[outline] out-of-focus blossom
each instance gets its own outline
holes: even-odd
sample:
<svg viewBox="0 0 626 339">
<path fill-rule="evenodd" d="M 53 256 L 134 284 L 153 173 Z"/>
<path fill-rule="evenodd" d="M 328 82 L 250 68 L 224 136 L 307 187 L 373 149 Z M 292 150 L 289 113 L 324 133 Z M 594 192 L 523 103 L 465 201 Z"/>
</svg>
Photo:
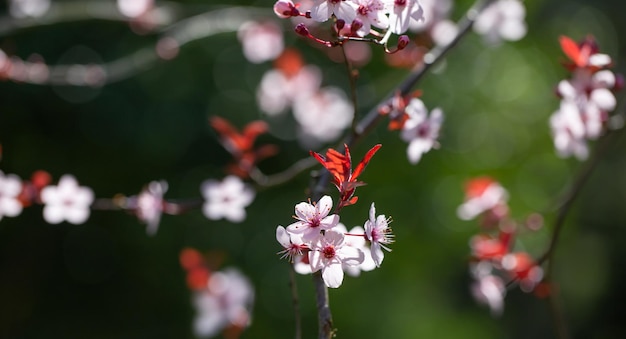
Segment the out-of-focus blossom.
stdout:
<svg viewBox="0 0 626 339">
<path fill-rule="evenodd" d="M 45 206 L 43 210 L 43 215 L 45 220 L 50 223 L 57 224 L 65 220 L 73 224 L 80 224 L 85 222 L 88 218 L 90 214 L 90 206 L 94 199 L 94 193 L 89 187 L 79 186 L 73 175 L 62 175 L 57 186 L 48 186 L 42 189 L 41 194 L 41 199 Z"/>
<path fill-rule="evenodd" d="M 269 71 L 265 73 L 257 90 L 257 101 L 261 110 L 271 116 L 277 115 L 285 111 L 301 96 L 306 97 L 311 95 L 319 90 L 322 81 L 320 68 L 310 65 L 305 66 L 298 51 L 291 49 L 286 49 L 275 62 L 275 69 Z"/>
<path fill-rule="evenodd" d="M 371 256 L 378 268 L 384 259 L 384 253 L 382 249 L 390 252 L 392 250 L 386 246 L 394 242 L 390 227 L 388 226 L 389 222 L 385 215 L 375 215 L 376 212 L 374 203 L 372 202 L 369 213 L 369 220 L 366 221 L 364 227 L 366 238 L 371 244 Z"/>
<path fill-rule="evenodd" d="M 311 18 L 316 21 L 321 22 L 327 21 L 334 14 L 336 18 L 349 23 L 355 19 L 357 14 L 357 7 L 355 3 L 351 1 L 335 0 L 314 0 L 314 4 L 311 10 Z"/>
<path fill-rule="evenodd" d="M 49 9 L 51 4 L 51 0 L 9 0 L 9 11 L 12 16 L 17 18 L 34 17 L 40 17 L 44 15 Z"/>
<path fill-rule="evenodd" d="M 343 270 L 349 275 L 355 277 L 359 276 L 362 271 L 370 271 L 376 268 L 376 264 L 372 258 L 371 251 L 367 244 L 365 237 L 365 231 L 363 227 L 359 226 L 355 226 L 348 232 L 344 224 L 340 223 L 332 230 L 344 234 L 344 245 L 356 248 L 363 252 L 364 256 L 364 259 L 362 263 L 358 265 L 343 265 Z"/>
<path fill-rule="evenodd" d="M 293 113 L 296 120 L 299 124 L 300 138 L 305 146 L 315 146 L 321 142 L 328 142 L 336 140 L 351 123 L 353 116 L 353 108 L 341 90 L 333 87 L 328 87 L 320 90 L 307 96 L 300 96 L 295 100 L 293 108 Z"/>
<path fill-rule="evenodd" d="M 431 37 L 434 43 L 439 46 L 445 46 L 451 43 L 455 39 L 458 34 L 458 28 L 456 24 L 450 20 L 440 20 L 431 30 Z"/>
<path fill-rule="evenodd" d="M 221 182 L 211 179 L 202 183 L 201 188 L 202 194 L 206 200 L 203 206 L 203 212 L 206 217 L 212 220 L 217 220 L 223 218 L 236 223 L 241 222 L 245 219 L 246 215 L 245 207 L 251 204 L 255 197 L 255 193 L 253 189 L 247 185 L 237 177 L 232 175 L 227 177 Z"/>
<path fill-rule="evenodd" d="M 423 14 L 421 20 L 411 20 L 409 29 L 414 32 L 418 32 L 429 31 L 441 21 L 443 20 L 447 20 L 452 9 L 453 5 L 452 0 L 419 0 L 420 7 L 422 8 Z"/>
<path fill-rule="evenodd" d="M 504 299 L 506 292 L 506 288 L 504 283 L 500 277 L 488 274 L 477 278 L 477 279 L 472 286 L 471 290 L 476 301 L 489 307 L 493 316 L 498 316 L 502 314 L 504 307 Z"/>
<path fill-rule="evenodd" d="M 329 214 L 332 208 L 332 198 L 329 196 L 324 196 L 315 204 L 304 202 L 298 203 L 295 207 L 295 217 L 297 221 L 288 226 L 286 229 L 289 233 L 300 235 L 304 241 L 309 242 L 316 238 L 322 230 L 326 231 L 336 226 L 339 222 L 339 216 L 336 214 Z"/>
<path fill-rule="evenodd" d="M 420 161 L 422 155 L 430 150 L 437 145 L 437 140 L 443 120 L 443 113 L 441 109 L 437 108 L 433 109 L 429 116 L 428 112 L 423 102 L 419 99 L 413 98 L 405 109 L 409 119 L 403 124 L 402 137 L 409 145 L 407 152 L 408 159 L 413 165 Z"/>
<path fill-rule="evenodd" d="M 254 291 L 252 286 L 248 279 L 236 269 L 227 269 L 220 272 L 214 272 L 209 279 L 207 289 L 198 291 L 193 296 L 196 313 L 194 321 L 194 331 L 197 336 L 202 337 L 211 337 L 217 335 L 224 329 L 234 327 L 235 330 L 240 331 L 249 326 L 251 322 L 251 311 L 254 300 Z"/>
<path fill-rule="evenodd" d="M 166 181 L 153 181 L 145 188 L 140 192 L 136 199 L 135 214 L 136 212 L 138 219 L 147 224 L 146 230 L 149 236 L 156 234 L 164 208 L 164 202 L 163 197 L 168 188 Z"/>
<path fill-rule="evenodd" d="M 473 28 L 479 34 L 483 35 L 486 40 L 490 43 L 498 43 L 502 40 L 517 41 L 525 36 L 527 29 L 525 21 L 525 8 L 521 1 L 517 0 L 497 0 L 482 11 L 477 18 Z"/>
<path fill-rule="evenodd" d="M 131 18 L 136 18 L 141 16 L 146 13 L 153 8 L 154 4 L 154 0 L 117 0 L 117 6 L 119 11 L 125 16 Z"/>
<path fill-rule="evenodd" d="M 20 178 L 13 174 L 8 174 L 6 175 L 0 170 L 0 221 L 4 216 L 13 217 L 19 215 L 22 210 L 22 205 L 18 198 L 22 190 L 22 184 Z"/>
<path fill-rule="evenodd" d="M 516 279 L 519 283 L 521 289 L 525 292 L 532 292 L 536 285 L 541 282 L 543 275 L 543 269 L 535 263 L 535 262 L 527 252 L 518 252 L 516 253 L 511 253 L 502 258 L 501 264 L 503 269 L 507 270 L 510 274 L 512 278 Z"/>
<path fill-rule="evenodd" d="M 344 145 L 345 149 L 345 155 L 333 149 L 328 149 L 325 157 L 318 153 L 310 151 L 311 155 L 330 172 L 333 177 L 333 183 L 340 193 L 339 209 L 345 206 L 354 204 L 359 199 L 354 194 L 357 187 L 365 185 L 360 181 L 356 180 L 364 170 L 373 156 L 383 145 L 377 144 L 369 150 L 357 166 L 353 172 L 350 151 L 347 145 Z"/>
<path fill-rule="evenodd" d="M 274 22 L 269 21 L 265 22 L 248 22 L 242 25 L 238 32 L 238 37 L 242 45 L 244 55 L 249 62 L 256 63 L 260 63 L 277 58 L 282 52 L 284 48 L 284 42 L 281 28 Z"/>
<path fill-rule="evenodd" d="M 505 204 L 506 207 L 506 202 L 508 199 L 508 194 L 504 188 L 499 183 L 488 177 L 478 177 L 467 182 L 465 191 L 466 195 L 465 201 L 457 210 L 457 215 L 464 220 L 470 220 L 487 211 L 498 208 Z M 508 209 L 505 208 L 501 217 L 501 218 L 505 216 Z"/>
<path fill-rule="evenodd" d="M 550 119 L 550 124 L 552 131 L 555 147 L 559 156 L 566 157 L 572 155 L 576 156 L 579 160 L 585 160 L 588 156 L 589 152 L 585 136 L 585 127 L 575 103 L 567 100 L 563 100 L 560 105 L 560 109 L 553 114 Z"/>
<path fill-rule="evenodd" d="M 312 243 L 311 250 L 309 253 L 309 259 L 313 273 L 322 269 L 322 277 L 326 285 L 331 288 L 337 288 L 342 284 L 344 275 L 343 268 L 344 265 L 358 265 L 362 263 L 364 259 L 364 253 L 355 247 L 347 246 L 345 243 L 343 234 L 330 229 L 323 234 L 318 234 L 318 239 Z"/>
</svg>

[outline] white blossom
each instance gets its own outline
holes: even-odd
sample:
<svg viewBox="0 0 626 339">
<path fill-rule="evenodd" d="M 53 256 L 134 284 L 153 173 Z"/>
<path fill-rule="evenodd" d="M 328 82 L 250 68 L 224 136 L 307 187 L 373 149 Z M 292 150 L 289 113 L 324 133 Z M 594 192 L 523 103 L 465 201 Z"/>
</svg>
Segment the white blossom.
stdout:
<svg viewBox="0 0 626 339">
<path fill-rule="evenodd" d="M 375 204 L 372 202 L 369 213 L 369 219 L 365 223 L 364 228 L 367 240 L 371 242 L 371 255 L 377 267 L 380 266 L 384 258 L 384 253 L 382 249 L 391 252 L 390 248 L 386 246 L 394 242 L 390 227 L 388 226 L 389 222 L 385 215 L 380 215 L 376 216 Z"/>
<path fill-rule="evenodd" d="M 0 170 L 0 221 L 5 216 L 14 217 L 20 214 L 22 210 L 22 205 L 18 198 L 22 190 L 22 184 L 20 178 L 13 174 L 8 174 L 6 175 Z"/>
<path fill-rule="evenodd" d="M 277 58 L 282 52 L 284 48 L 284 42 L 281 28 L 274 22 L 269 21 L 264 23 L 256 22 L 248 22 L 243 24 L 238 31 L 238 37 L 242 45 L 244 55 L 248 61 L 257 64 Z"/>
<path fill-rule="evenodd" d="M 441 109 L 437 108 L 433 109 L 429 116 L 426 108 L 422 101 L 416 98 L 412 98 L 405 111 L 410 118 L 404 124 L 401 136 L 405 141 L 409 142 L 409 146 L 407 150 L 407 155 L 409 160 L 413 165 L 420 161 L 422 155 L 436 146 L 439 133 L 443 120 L 443 113 Z"/>
<path fill-rule="evenodd" d="M 513 41 L 519 40 L 525 36 L 527 29 L 525 21 L 525 8 L 521 1 L 517 0 L 498 0 L 487 7 L 479 14 L 473 27 L 477 33 L 483 35 L 488 42 L 493 43 L 498 43 L 503 39 Z"/>
<path fill-rule="evenodd" d="M 79 186 L 73 175 L 62 175 L 57 186 L 48 186 L 43 188 L 41 192 L 41 199 L 45 206 L 43 210 L 44 219 L 48 222 L 53 224 L 57 224 L 65 220 L 73 224 L 80 224 L 85 222 L 88 218 L 90 214 L 90 206 L 94 199 L 94 193 L 89 187 Z"/>
<path fill-rule="evenodd" d="M 309 259 L 312 271 L 314 272 L 322 270 L 322 277 L 326 285 L 331 288 L 337 288 L 342 284 L 344 275 L 343 268 L 344 265 L 358 265 L 363 262 L 364 258 L 363 252 L 356 248 L 346 245 L 344 239 L 344 234 L 332 230 L 328 230 L 323 235 L 319 234 L 317 240 L 313 242 L 309 254 Z"/>
<path fill-rule="evenodd" d="M 353 1 L 333 0 L 314 0 L 314 4 L 311 9 L 311 18 L 316 21 L 321 22 L 327 21 L 334 14 L 337 19 L 341 19 L 350 24 L 356 17 L 356 6 Z"/>
<path fill-rule="evenodd" d="M 322 230 L 329 230 L 337 225 L 339 221 L 339 216 L 336 214 L 329 215 L 332 208 L 332 198 L 329 196 L 324 196 L 315 204 L 304 202 L 298 203 L 295 207 L 295 217 L 297 221 L 288 226 L 286 229 L 289 233 L 298 234 L 302 236 L 303 241 L 308 242 L 316 238 Z"/>
<path fill-rule="evenodd" d="M 163 197 L 168 188 L 166 181 L 153 181 L 143 190 L 139 194 L 136 199 L 136 213 L 138 218 L 147 224 L 146 230 L 149 235 L 153 235 L 157 232 L 164 206 L 164 202 Z"/>
<path fill-rule="evenodd" d="M 224 218 L 232 222 L 242 222 L 246 216 L 245 207 L 251 204 L 255 196 L 254 190 L 244 183 L 237 176 L 226 176 L 222 182 L 210 179 L 202 183 L 201 190 L 203 195 L 206 200 L 203 206 L 203 212 L 206 217 L 212 220 L 216 220 Z"/>
</svg>

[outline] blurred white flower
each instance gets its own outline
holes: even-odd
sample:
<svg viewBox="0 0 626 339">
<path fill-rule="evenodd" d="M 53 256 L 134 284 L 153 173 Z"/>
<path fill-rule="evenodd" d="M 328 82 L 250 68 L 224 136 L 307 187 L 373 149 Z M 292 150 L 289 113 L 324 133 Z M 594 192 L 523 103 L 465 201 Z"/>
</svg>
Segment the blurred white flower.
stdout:
<svg viewBox="0 0 626 339">
<path fill-rule="evenodd" d="M 293 74 L 287 74 L 286 72 L 276 69 L 266 72 L 262 78 L 261 82 L 257 91 L 257 101 L 262 111 L 272 116 L 284 112 L 298 98 L 302 96 L 306 97 L 318 91 L 321 81 L 321 71 L 315 66 L 305 66 L 300 68 Z"/>
<path fill-rule="evenodd" d="M 479 14 L 473 27 L 475 32 L 484 36 L 485 40 L 490 43 L 498 43 L 502 40 L 517 41 L 524 37 L 527 31 L 525 20 L 525 8 L 521 1 L 517 0 L 498 0 L 487 7 Z"/>
<path fill-rule="evenodd" d="M 210 179 L 202 183 L 201 188 L 202 194 L 206 200 L 203 206 L 203 212 L 206 217 L 212 220 L 216 220 L 224 218 L 232 222 L 242 222 L 246 216 L 245 207 L 251 204 L 255 197 L 255 193 L 253 189 L 244 183 L 237 176 L 226 176 L 222 182 Z"/>
<path fill-rule="evenodd" d="M 94 199 L 94 193 L 89 187 L 79 186 L 73 175 L 62 175 L 57 186 L 48 186 L 43 188 L 41 192 L 41 199 L 45 206 L 43 210 L 44 219 L 48 222 L 53 224 L 57 224 L 65 220 L 73 224 L 80 224 L 85 222 L 88 218 L 90 214 L 90 206 Z"/>
<path fill-rule="evenodd" d="M 550 119 L 550 126 L 552 131 L 554 143 L 557 153 L 561 157 L 568 157 L 572 155 L 576 156 L 579 160 L 583 160 L 587 159 L 589 153 L 587 143 L 585 137 L 585 127 L 581 115 L 578 110 L 576 103 L 570 100 L 562 100 L 558 111 L 554 112 Z"/>
<path fill-rule="evenodd" d="M 137 198 L 136 214 L 139 219 L 147 224 L 146 230 L 149 235 L 153 235 L 157 232 L 164 206 L 164 202 L 163 197 L 168 188 L 166 181 L 152 181 L 145 189 L 141 191 Z"/>
<path fill-rule="evenodd" d="M 154 4 L 154 0 L 117 0 L 117 7 L 120 12 L 125 16 L 131 18 L 136 18 L 148 12 L 152 8 Z"/>
<path fill-rule="evenodd" d="M 0 170 L 0 221 L 4 216 L 13 217 L 19 215 L 22 210 L 22 205 L 18 198 L 22 190 L 22 184 L 20 178 L 13 174 L 8 174 L 6 175 Z"/>
<path fill-rule="evenodd" d="M 410 25 L 409 29 L 414 32 L 430 31 L 437 23 L 443 20 L 447 20 L 449 18 L 449 14 L 453 6 L 452 0 L 419 0 L 420 7 L 422 8 L 423 14 L 421 20 L 410 20 Z"/>
<path fill-rule="evenodd" d="M 248 279 L 236 269 L 227 269 L 220 272 L 214 272 L 211 276 L 209 280 L 207 289 L 196 292 L 193 297 L 196 310 L 196 315 L 194 321 L 194 331 L 197 336 L 202 337 L 211 337 L 217 335 L 225 328 L 229 326 L 234 326 L 240 329 L 250 326 L 251 320 L 251 311 L 254 300 L 254 291 L 252 286 Z"/>
<path fill-rule="evenodd" d="M 284 48 L 283 36 L 281 28 L 274 22 L 269 21 L 267 22 L 248 22 L 243 24 L 238 31 L 238 37 L 242 45 L 244 55 L 248 61 L 257 64 L 277 58 L 282 52 Z"/>
<path fill-rule="evenodd" d="M 467 184 L 465 201 L 457 210 L 458 217 L 463 220 L 469 220 L 474 218 L 486 211 L 496 208 L 502 205 L 506 205 L 506 201 L 508 200 L 508 193 L 498 182 L 486 177 L 480 177 L 470 180 Z"/>
<path fill-rule="evenodd" d="M 443 111 L 439 108 L 433 109 L 429 116 L 426 107 L 420 99 L 412 98 L 405 110 L 409 118 L 404 124 L 401 136 L 403 140 L 409 143 L 407 154 L 409 160 L 412 164 L 416 164 L 421 158 L 422 154 L 426 153 L 436 146 L 439 133 L 443 120 Z"/>
<path fill-rule="evenodd" d="M 34 17 L 40 17 L 44 15 L 49 9 L 51 4 L 51 0 L 10 0 L 9 5 L 9 11 L 12 16 L 17 18 Z"/>
<path fill-rule="evenodd" d="M 352 105 L 347 99 L 345 95 L 340 89 L 333 87 L 326 87 L 311 95 L 307 96 L 298 97 L 293 106 L 293 113 L 296 120 L 299 124 L 300 139 L 304 146 L 315 146 L 319 143 L 334 141 L 340 136 L 344 129 L 350 125 L 354 113 Z"/>
<path fill-rule="evenodd" d="M 490 274 L 477 277 L 477 279 L 471 287 L 472 293 L 476 301 L 489 307 L 493 316 L 497 316 L 501 315 L 504 308 L 504 297 L 506 293 L 506 289 L 504 283 L 501 278 Z"/>
<path fill-rule="evenodd" d="M 386 4 L 389 14 L 390 32 L 397 34 L 404 34 L 409 28 L 411 20 L 420 21 L 424 20 L 424 11 L 418 0 L 387 0 Z"/>
</svg>

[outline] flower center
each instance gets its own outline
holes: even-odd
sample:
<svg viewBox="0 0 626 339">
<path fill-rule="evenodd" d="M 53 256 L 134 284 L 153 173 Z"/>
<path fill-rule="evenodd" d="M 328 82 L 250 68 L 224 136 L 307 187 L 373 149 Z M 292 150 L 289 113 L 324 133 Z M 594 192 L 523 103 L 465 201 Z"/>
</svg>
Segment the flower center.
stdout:
<svg viewBox="0 0 626 339">
<path fill-rule="evenodd" d="M 312 228 L 316 228 L 320 226 L 320 220 L 317 218 L 315 218 L 311 220 L 310 219 L 309 226 Z"/>
<path fill-rule="evenodd" d="M 406 4 L 406 0 L 395 0 L 395 2 L 394 2 L 396 6 L 405 6 Z"/>
<path fill-rule="evenodd" d="M 334 258 L 336 253 L 335 248 L 332 246 L 330 245 L 323 248 L 322 252 L 325 258 L 330 259 Z"/>
<path fill-rule="evenodd" d="M 360 5 L 357 10 L 357 12 L 358 14 L 363 16 L 367 16 L 367 15 L 370 11 L 369 6 L 361 5 Z"/>
</svg>

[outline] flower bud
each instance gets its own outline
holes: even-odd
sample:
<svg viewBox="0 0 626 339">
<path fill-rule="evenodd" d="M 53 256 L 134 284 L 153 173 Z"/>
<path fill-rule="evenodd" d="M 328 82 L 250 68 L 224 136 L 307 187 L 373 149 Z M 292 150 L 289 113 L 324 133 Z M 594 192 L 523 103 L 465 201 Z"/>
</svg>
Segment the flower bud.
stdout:
<svg viewBox="0 0 626 339">
<path fill-rule="evenodd" d="M 408 36 L 406 35 L 401 35 L 398 40 L 397 47 L 398 50 L 401 50 L 405 48 L 410 42 L 410 40 Z"/>
<path fill-rule="evenodd" d="M 304 23 L 299 23 L 295 28 L 295 32 L 298 34 L 302 36 L 309 37 L 310 35 L 310 33 L 308 29 Z"/>
</svg>

